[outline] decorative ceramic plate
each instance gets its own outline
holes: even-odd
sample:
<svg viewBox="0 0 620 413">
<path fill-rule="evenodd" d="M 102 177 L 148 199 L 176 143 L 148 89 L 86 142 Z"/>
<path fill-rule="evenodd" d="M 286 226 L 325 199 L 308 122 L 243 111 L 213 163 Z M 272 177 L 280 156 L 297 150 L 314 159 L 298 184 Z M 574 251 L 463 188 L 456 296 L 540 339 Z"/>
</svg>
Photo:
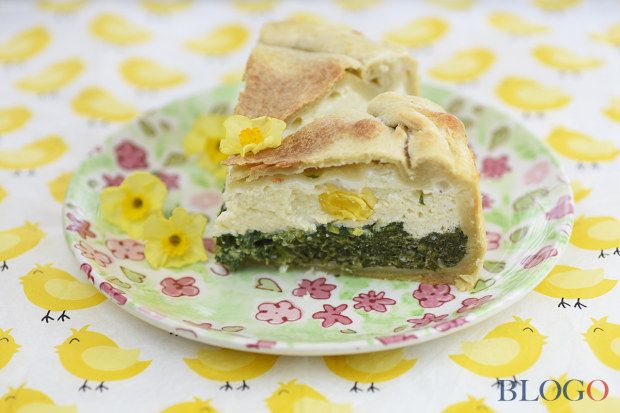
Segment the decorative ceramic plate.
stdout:
<svg viewBox="0 0 620 413">
<path fill-rule="evenodd" d="M 165 210 L 170 211 L 177 205 L 205 214 L 212 223 L 219 210 L 225 172 L 219 165 L 218 151 L 208 149 L 199 161 L 184 154 L 183 138 L 190 132 L 197 118 L 207 113 L 230 113 L 241 86 L 231 85 L 175 102 L 159 110 L 147 113 L 114 134 L 80 166 L 68 189 L 63 213 L 67 241 L 87 277 L 116 304 L 149 323 L 184 337 L 219 346 L 259 352 L 301 355 L 321 355 L 375 351 L 432 340 L 474 324 L 502 310 L 532 290 L 550 270 L 569 239 L 573 218 L 571 190 L 558 162 L 546 147 L 521 125 L 493 108 L 476 103 L 453 91 L 433 86 L 424 86 L 422 94 L 461 118 L 465 124 L 480 171 L 488 244 L 488 251 L 480 279 L 471 292 L 462 292 L 449 285 L 435 285 L 343 275 L 339 276 L 313 270 L 290 270 L 280 274 L 276 268 L 254 267 L 231 273 L 213 260 L 213 239 L 204 239 L 210 261 L 178 269 L 153 270 L 145 260 L 141 241 L 129 239 L 98 216 L 98 197 L 103 187 L 119 184 L 130 171 L 147 170 L 158 175 L 170 189 Z"/>
</svg>

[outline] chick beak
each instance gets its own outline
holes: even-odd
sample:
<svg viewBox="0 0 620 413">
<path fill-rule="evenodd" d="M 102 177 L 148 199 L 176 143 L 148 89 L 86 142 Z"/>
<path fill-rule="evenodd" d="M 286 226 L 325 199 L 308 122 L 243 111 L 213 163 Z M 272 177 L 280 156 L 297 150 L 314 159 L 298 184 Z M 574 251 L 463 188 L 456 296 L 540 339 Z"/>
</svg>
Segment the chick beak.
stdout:
<svg viewBox="0 0 620 413">
<path fill-rule="evenodd" d="M 546 338 L 547 340 L 548 336 L 541 335 L 543 344 L 547 344 Z"/>
</svg>

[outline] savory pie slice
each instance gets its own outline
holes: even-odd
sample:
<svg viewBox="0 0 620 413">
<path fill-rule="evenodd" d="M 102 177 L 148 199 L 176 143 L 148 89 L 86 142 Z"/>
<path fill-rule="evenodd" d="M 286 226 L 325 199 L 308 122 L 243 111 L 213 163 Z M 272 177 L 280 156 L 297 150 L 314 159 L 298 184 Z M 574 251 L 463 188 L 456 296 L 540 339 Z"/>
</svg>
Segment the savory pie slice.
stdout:
<svg viewBox="0 0 620 413">
<path fill-rule="evenodd" d="M 244 156 L 234 155 L 223 162 L 230 166 L 224 196 L 224 206 L 215 223 L 218 261 L 234 269 L 251 262 L 272 265 L 313 266 L 329 270 L 383 278 L 422 279 L 428 282 L 450 283 L 466 289 L 475 284 L 486 246 L 483 227 L 478 176 L 462 123 L 437 105 L 422 98 L 386 91 L 392 89 L 413 94 L 417 91 L 413 60 L 405 54 L 373 43 L 356 33 L 336 26 L 310 26 L 298 23 L 282 22 L 266 25 L 246 67 L 246 87 L 239 99 L 236 113 L 250 117 L 269 116 L 285 120 L 287 126 L 280 146 Z"/>
</svg>

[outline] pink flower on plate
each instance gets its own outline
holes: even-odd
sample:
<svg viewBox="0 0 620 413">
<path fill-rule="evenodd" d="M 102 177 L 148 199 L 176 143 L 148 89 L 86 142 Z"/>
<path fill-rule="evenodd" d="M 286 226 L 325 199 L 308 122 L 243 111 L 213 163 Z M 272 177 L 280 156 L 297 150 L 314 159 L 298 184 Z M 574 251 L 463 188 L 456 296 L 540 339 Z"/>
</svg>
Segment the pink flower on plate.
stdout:
<svg viewBox="0 0 620 413">
<path fill-rule="evenodd" d="M 99 287 L 101 291 L 115 301 L 120 305 L 124 305 L 127 301 L 127 299 L 122 291 L 114 287 L 108 282 L 102 282 Z"/>
<path fill-rule="evenodd" d="M 170 173 L 168 173 L 161 171 L 158 171 L 154 172 L 155 177 L 156 176 L 162 181 L 163 181 L 166 186 L 168 190 L 178 189 L 179 185 L 178 181 L 179 179 L 179 175 Z"/>
<path fill-rule="evenodd" d="M 194 286 L 194 283 L 197 281 L 192 277 L 188 277 L 177 279 L 170 277 L 164 279 L 159 283 L 162 287 L 162 293 L 171 297 L 192 296 L 198 295 L 199 291 L 198 287 Z"/>
<path fill-rule="evenodd" d="M 452 300 L 456 297 L 450 293 L 451 290 L 449 285 L 443 284 L 429 284 L 421 283 L 418 288 L 418 289 L 413 292 L 413 297 L 419 301 L 421 307 L 426 308 L 433 308 L 438 307 Z"/>
<path fill-rule="evenodd" d="M 352 299 L 357 303 L 354 306 L 355 309 L 363 308 L 364 311 L 368 312 L 372 311 L 385 312 L 387 311 L 386 305 L 393 305 L 397 302 L 390 298 L 384 297 L 385 293 L 384 291 L 377 293 L 373 290 L 372 290 L 367 293 L 361 293 L 357 296 Z"/>
<path fill-rule="evenodd" d="M 208 252 L 214 253 L 215 251 L 216 243 L 214 238 L 203 238 L 203 245 Z"/>
<path fill-rule="evenodd" d="M 246 344 L 246 348 L 259 349 L 267 349 L 272 348 L 277 344 L 276 341 L 268 340 L 258 340 L 254 343 Z"/>
<path fill-rule="evenodd" d="M 123 240 L 115 239 L 108 239 L 106 242 L 106 246 L 115 257 L 121 259 L 129 259 L 135 261 L 140 261 L 145 258 L 144 253 L 144 245 L 137 241 L 130 239 Z"/>
<path fill-rule="evenodd" d="M 102 177 L 104 181 L 105 187 L 115 187 L 120 186 L 123 182 L 125 178 L 123 174 L 119 174 L 112 176 L 103 173 Z"/>
<path fill-rule="evenodd" d="M 86 263 L 82 263 L 80 266 L 80 270 L 84 273 L 89 281 L 94 284 L 94 277 L 92 274 L 92 270 L 93 270 L 91 265 Z"/>
<path fill-rule="evenodd" d="M 348 306 L 347 304 L 342 304 L 336 307 L 327 304 L 323 304 L 323 311 L 316 312 L 312 316 L 313 319 L 323 319 L 322 323 L 322 327 L 327 328 L 337 323 L 345 325 L 351 324 L 352 320 L 348 317 L 341 314 Z"/>
<path fill-rule="evenodd" d="M 418 337 L 414 334 L 399 334 L 397 335 L 388 336 L 380 337 L 376 337 L 382 344 L 387 345 L 401 343 L 409 340 L 416 339 Z"/>
<path fill-rule="evenodd" d="M 501 243 L 501 234 L 496 232 L 486 231 L 487 245 L 487 250 L 490 251 L 495 250 L 499 248 Z"/>
<path fill-rule="evenodd" d="M 287 300 L 283 300 L 276 303 L 270 302 L 263 302 L 257 306 L 258 311 L 255 316 L 256 319 L 260 321 L 265 321 L 271 324 L 282 324 L 288 322 L 293 322 L 299 320 L 302 314 L 301 310 L 293 305 L 292 303 Z"/>
<path fill-rule="evenodd" d="M 558 199 L 556 204 L 550 211 L 545 214 L 547 220 L 559 219 L 567 215 L 574 213 L 574 207 L 571 201 L 571 197 L 568 195 L 564 195 Z"/>
<path fill-rule="evenodd" d="M 331 284 L 326 284 L 326 277 L 321 277 L 317 279 L 312 281 L 307 279 L 303 279 L 298 285 L 297 289 L 293 290 L 293 295 L 301 297 L 307 294 L 309 294 L 311 298 L 318 299 L 329 299 L 331 295 L 331 291 L 335 289 L 337 285 Z"/>
<path fill-rule="evenodd" d="M 434 328 L 439 331 L 444 332 L 449 330 L 453 328 L 455 328 L 467 323 L 467 321 L 465 317 L 459 317 L 452 320 L 446 321 L 435 325 Z"/>
<path fill-rule="evenodd" d="M 492 295 L 487 295 L 480 298 L 471 297 L 466 299 L 462 301 L 462 306 L 457 311 L 457 313 L 462 313 L 468 311 L 474 310 L 474 309 L 478 308 L 488 302 L 492 299 Z"/>
<path fill-rule="evenodd" d="M 550 171 L 550 167 L 549 163 L 545 160 L 544 160 L 537 163 L 533 166 L 527 171 L 525 172 L 524 177 L 524 182 L 527 184 L 537 184 L 543 181 L 546 177 Z"/>
<path fill-rule="evenodd" d="M 88 259 L 94 260 L 99 266 L 104 267 L 110 264 L 112 260 L 109 256 L 102 252 L 94 249 L 93 247 L 83 241 L 79 241 L 79 243 L 74 245 L 74 247 L 80 250 L 82 256 Z"/>
<path fill-rule="evenodd" d="M 545 260 L 549 258 L 557 255 L 558 253 L 557 249 L 551 246 L 545 246 L 538 251 L 534 254 L 524 258 L 521 263 L 525 269 L 529 269 L 539 264 Z"/>
<path fill-rule="evenodd" d="M 213 207 L 218 206 L 222 203 L 222 197 L 220 191 L 205 191 L 203 192 L 199 192 L 193 195 L 190 199 L 190 206 L 198 209 L 205 210 L 209 209 Z"/>
<path fill-rule="evenodd" d="M 487 209 L 491 208 L 494 202 L 494 201 L 488 194 L 484 193 L 481 194 L 482 198 L 482 205 L 483 209 Z"/>
<path fill-rule="evenodd" d="M 506 173 L 511 171 L 511 168 L 508 163 L 508 159 L 507 154 L 496 158 L 490 157 L 485 157 L 482 163 L 482 168 L 481 173 L 483 177 L 490 178 L 500 178 Z"/>
<path fill-rule="evenodd" d="M 444 314 L 437 316 L 431 313 L 425 313 L 422 318 L 416 318 L 408 319 L 407 322 L 412 323 L 414 329 L 420 328 L 425 326 L 433 322 L 441 321 L 446 318 L 449 314 Z"/>
<path fill-rule="evenodd" d="M 148 168 L 147 158 L 147 154 L 145 150 L 130 141 L 126 140 L 116 146 L 114 150 L 116 155 L 117 162 L 122 168 L 130 170 Z"/>
<path fill-rule="evenodd" d="M 86 239 L 90 237 L 95 239 L 96 234 L 90 230 L 91 223 L 85 220 L 81 220 L 69 211 L 66 215 L 71 222 L 66 228 L 69 231 L 75 232 L 79 234 L 82 239 Z"/>
</svg>

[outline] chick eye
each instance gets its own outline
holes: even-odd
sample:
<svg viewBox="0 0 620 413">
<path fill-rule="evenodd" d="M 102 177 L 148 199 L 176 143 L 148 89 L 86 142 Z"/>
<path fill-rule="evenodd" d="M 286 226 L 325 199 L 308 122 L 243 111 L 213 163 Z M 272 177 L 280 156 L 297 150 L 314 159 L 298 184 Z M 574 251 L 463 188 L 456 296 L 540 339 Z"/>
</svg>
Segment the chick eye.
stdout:
<svg viewBox="0 0 620 413">
<path fill-rule="evenodd" d="M 277 393 L 277 395 L 279 395 L 283 393 L 290 393 L 288 392 L 290 391 L 286 390 L 282 389 L 284 390 L 279 390 Z"/>
<path fill-rule="evenodd" d="M 4 340 L 7 340 L 5 341 L 9 342 L 9 339 L 6 337 L 2 337 L 1 339 L 0 337 L 0 342 Z"/>
<path fill-rule="evenodd" d="M 598 330 L 602 331 L 603 333 L 604 331 L 604 329 L 597 327 L 593 329 L 593 333 L 594 333 Z"/>
<path fill-rule="evenodd" d="M 39 273 L 43 273 L 43 271 L 41 270 L 36 269 L 38 270 L 33 270 L 32 273 L 35 274 Z"/>
<path fill-rule="evenodd" d="M 534 332 L 532 328 L 528 327 L 526 327 L 522 330 L 524 331 L 528 330 L 532 333 Z"/>
<path fill-rule="evenodd" d="M 79 342 L 81 341 L 77 338 L 72 338 L 69 342 L 70 345 L 74 340 L 78 342 Z"/>
</svg>

